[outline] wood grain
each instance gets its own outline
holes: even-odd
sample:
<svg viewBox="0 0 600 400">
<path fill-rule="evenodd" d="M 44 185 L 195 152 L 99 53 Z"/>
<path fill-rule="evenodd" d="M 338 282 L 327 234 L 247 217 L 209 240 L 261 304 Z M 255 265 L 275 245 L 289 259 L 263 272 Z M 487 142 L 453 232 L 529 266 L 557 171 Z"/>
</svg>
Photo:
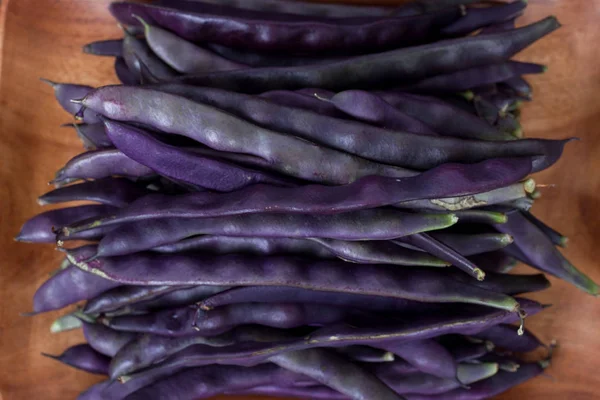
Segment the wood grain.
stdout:
<svg viewBox="0 0 600 400">
<path fill-rule="evenodd" d="M 81 45 L 92 40 L 119 36 L 119 30 L 107 11 L 108 0 L 14 0 L 8 3 L 0 82 L 0 186 L 2 190 L 0 213 L 0 398 L 7 400 L 43 399 L 50 400 L 72 399 L 98 378 L 66 368 L 40 356 L 40 352 L 58 353 L 67 347 L 82 341 L 81 332 L 51 335 L 48 328 L 59 312 L 28 318 L 18 315 L 31 309 L 33 292 L 57 266 L 60 257 L 51 246 L 16 244 L 12 239 L 25 219 L 43 210 L 36 204 L 36 197 L 48 190 L 47 182 L 56 170 L 82 149 L 72 132 L 58 126 L 72 119 L 54 102 L 51 88 L 39 82 L 38 77 L 97 85 L 116 81 L 112 69 L 112 60 L 81 54 Z M 572 239 L 566 254 L 580 268 L 600 282 L 596 251 L 600 243 L 596 236 L 600 228 L 600 220 L 597 213 L 600 206 L 600 136 L 597 131 L 600 121 L 600 46 L 600 2 L 585 0 L 531 0 L 527 14 L 521 22 L 529 22 L 551 14 L 557 15 L 565 27 L 523 53 L 520 58 L 548 64 L 550 69 L 545 75 L 532 78 L 535 89 L 535 100 L 524 108 L 524 123 L 527 136 L 554 138 L 577 136 L 583 141 L 569 145 L 563 158 L 556 167 L 537 176 L 539 182 L 556 184 L 557 188 L 547 189 L 535 208 L 535 213 Z M 589 400 L 598 398 L 600 354 L 600 306 L 598 301 L 563 283 L 554 281 L 554 288 L 533 297 L 555 306 L 526 322 L 545 342 L 556 338 L 560 345 L 549 373 L 554 379 L 541 377 L 503 395 L 501 399 L 556 399 Z"/>
</svg>

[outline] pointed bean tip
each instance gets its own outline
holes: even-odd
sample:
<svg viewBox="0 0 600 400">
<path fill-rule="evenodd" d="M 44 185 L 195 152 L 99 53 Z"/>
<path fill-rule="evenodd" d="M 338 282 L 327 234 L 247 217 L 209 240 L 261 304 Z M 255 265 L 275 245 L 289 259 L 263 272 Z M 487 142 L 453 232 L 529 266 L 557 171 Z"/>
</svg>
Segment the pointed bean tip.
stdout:
<svg viewBox="0 0 600 400">
<path fill-rule="evenodd" d="M 19 234 L 14 237 L 14 241 L 19 242 L 24 242 L 26 241 L 24 237 L 20 232 Z"/>
<path fill-rule="evenodd" d="M 535 180 L 531 178 L 529 178 L 523 182 L 523 187 L 525 191 L 525 192 L 530 194 L 534 192 L 536 189 L 536 185 L 537 187 Z"/>
<path fill-rule="evenodd" d="M 57 88 L 55 87 L 59 84 L 58 83 L 45 78 L 41 78 L 41 76 L 39 79 L 40 81 L 49 85 L 53 88 Z"/>
<path fill-rule="evenodd" d="M 514 237 L 509 234 L 503 234 L 503 236 L 501 240 L 501 243 L 505 245 L 508 245 L 514 242 Z"/>
<path fill-rule="evenodd" d="M 60 356 L 58 356 L 42 352 L 40 354 L 45 357 L 55 360 L 60 361 Z"/>
<path fill-rule="evenodd" d="M 77 129 L 78 125 L 74 123 L 65 123 L 59 126 L 62 128 L 73 128 Z"/>
<path fill-rule="evenodd" d="M 569 238 L 565 236 L 561 236 L 559 240 L 559 246 L 563 248 L 564 248 L 568 247 L 569 239 Z"/>
<path fill-rule="evenodd" d="M 511 132 L 511 135 L 518 139 L 522 139 L 524 137 L 524 133 L 522 127 L 520 125 Z"/>
</svg>

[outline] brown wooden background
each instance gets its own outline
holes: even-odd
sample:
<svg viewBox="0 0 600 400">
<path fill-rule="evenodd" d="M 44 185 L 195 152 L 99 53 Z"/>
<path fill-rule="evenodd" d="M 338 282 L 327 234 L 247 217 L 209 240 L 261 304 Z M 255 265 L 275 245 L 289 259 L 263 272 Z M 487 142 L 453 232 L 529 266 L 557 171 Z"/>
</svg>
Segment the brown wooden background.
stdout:
<svg viewBox="0 0 600 400">
<path fill-rule="evenodd" d="M 67 347 L 83 340 L 80 332 L 52 335 L 48 328 L 59 312 L 31 318 L 20 317 L 19 313 L 31 310 L 33 292 L 57 266 L 60 257 L 51 246 L 17 244 L 12 239 L 25 219 L 43 210 L 36 204 L 36 197 L 48 190 L 47 182 L 59 167 L 82 149 L 73 132 L 58 126 L 72 119 L 54 101 L 51 89 L 39 81 L 38 77 L 96 85 L 117 81 L 112 72 L 112 61 L 82 54 L 80 49 L 83 44 L 94 40 L 119 36 L 119 30 L 107 11 L 108 0 L 11 0 L 8 4 L 3 0 L 0 9 L 1 76 L 0 81 L 0 400 L 42 399 L 51 400 L 72 399 L 98 378 L 69 369 L 39 355 L 41 351 L 57 354 Z M 522 54 L 521 58 L 547 64 L 551 67 L 546 74 L 532 79 L 535 86 L 535 100 L 524 109 L 524 125 L 527 136 L 554 138 L 580 136 L 584 141 L 569 145 L 565 155 L 556 167 L 537 176 L 538 182 L 557 184 L 556 188 L 547 190 L 534 209 L 535 213 L 572 239 L 566 253 L 576 265 L 599 281 L 598 257 L 600 242 L 597 237 L 600 226 L 600 160 L 600 0 L 530 0 L 530 7 L 521 22 L 529 22 L 551 14 L 557 15 L 565 27 Z M 552 289 L 534 297 L 555 306 L 526 322 L 544 340 L 558 339 L 560 345 L 552 367 L 548 372 L 553 378 L 541 377 L 503 395 L 501 399 L 554 399 L 587 400 L 600 398 L 600 302 L 565 284 L 556 281 Z M 6 12 L 5 25 L 1 20 Z"/>
</svg>

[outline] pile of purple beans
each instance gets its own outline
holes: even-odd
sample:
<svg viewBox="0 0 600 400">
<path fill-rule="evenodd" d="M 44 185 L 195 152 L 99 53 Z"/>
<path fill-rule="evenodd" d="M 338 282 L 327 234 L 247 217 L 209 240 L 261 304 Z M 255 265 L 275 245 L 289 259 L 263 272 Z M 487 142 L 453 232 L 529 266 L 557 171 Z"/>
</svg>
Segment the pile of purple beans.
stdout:
<svg viewBox="0 0 600 400">
<path fill-rule="evenodd" d="M 200 399 L 222 394 L 253 394 L 317 399 L 396 400 L 469 400 L 490 398 L 542 373 L 549 364 L 550 347 L 540 342 L 522 323 L 546 307 L 521 295 L 550 287 L 543 272 L 562 279 L 591 294 L 598 295 L 598 286 L 566 260 L 557 248 L 566 244 L 566 238 L 529 213 L 540 190 L 530 175 L 557 163 L 568 140 L 523 139 L 519 105 L 532 99 L 532 90 L 524 75 L 542 73 L 546 66 L 510 60 L 515 54 L 560 27 L 554 16 L 516 29 L 515 20 L 526 10 L 525 0 L 508 3 L 442 0 L 422 0 L 394 8 L 315 4 L 278 0 L 169 0 L 151 4 L 113 3 L 109 9 L 124 29 L 124 39 L 99 41 L 84 46 L 86 53 L 115 57 L 115 70 L 123 85 L 93 87 L 51 82 L 59 103 L 81 123 L 72 124 L 87 150 L 71 159 L 55 176 L 56 189 L 40 197 L 40 203 L 92 202 L 43 212 L 26 222 L 16 240 L 38 243 L 56 243 L 65 256 L 62 266 L 34 294 L 34 314 L 76 306 L 52 325 L 53 333 L 82 327 L 87 342 L 52 357 L 70 366 L 108 377 L 79 396 L 80 400 Z M 543 273 L 523 275 L 507 274 L 520 261 Z M 536 350 L 539 360 L 524 362 L 522 355 Z"/>
</svg>

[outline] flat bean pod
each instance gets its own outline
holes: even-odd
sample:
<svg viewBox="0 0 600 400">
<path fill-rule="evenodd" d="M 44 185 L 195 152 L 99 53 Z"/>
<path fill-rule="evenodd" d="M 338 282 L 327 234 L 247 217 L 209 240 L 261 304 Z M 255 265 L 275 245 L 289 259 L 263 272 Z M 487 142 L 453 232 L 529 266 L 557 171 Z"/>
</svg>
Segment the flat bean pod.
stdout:
<svg viewBox="0 0 600 400">
<path fill-rule="evenodd" d="M 109 312 L 131 304 L 154 298 L 178 289 L 177 287 L 169 286 L 120 286 L 109 290 L 89 300 L 82 311 L 87 314 L 97 314 Z"/>
<path fill-rule="evenodd" d="M 461 10 L 457 7 L 444 9 L 438 12 L 404 17 L 361 17 L 354 20 L 313 20 L 309 18 L 287 14 L 270 14 L 262 12 L 243 10 L 208 4 L 203 5 L 201 13 L 135 3 L 116 2 L 110 5 L 110 11 L 120 23 L 135 26 L 141 24 L 133 15 L 139 16 L 149 23 L 158 25 L 168 29 L 184 39 L 196 42 L 211 42 L 233 47 L 272 52 L 283 51 L 303 53 L 324 53 L 333 51 L 360 52 L 367 50 L 374 51 L 423 43 L 439 35 L 439 30 L 461 17 Z M 279 19 L 270 21 L 264 17 Z M 293 49 L 289 44 L 294 43 Z"/>
<path fill-rule="evenodd" d="M 141 129 L 112 121 L 106 120 L 104 122 L 107 134 L 116 147 L 132 159 L 164 176 L 187 185 L 195 186 L 218 191 L 232 191 L 250 185 L 258 183 L 266 183 L 287 186 L 291 184 L 282 179 L 260 171 L 238 166 L 216 159 L 204 156 L 161 142 L 153 137 L 148 132 Z"/>
<path fill-rule="evenodd" d="M 174 218 L 170 219 L 152 219 L 119 226 L 106 233 L 98 247 L 98 256 L 105 257 L 128 254 L 175 242 L 182 239 L 203 234 L 245 237 L 257 237 L 324 238 L 353 241 L 360 240 L 382 240 L 393 239 L 422 232 L 446 228 L 456 223 L 458 219 L 453 214 L 412 214 L 384 209 L 375 209 L 329 215 L 291 214 L 245 214 L 230 216 L 193 219 Z M 79 234 L 65 236 L 59 235 L 58 240 L 72 239 Z M 153 231 L 153 236 L 146 235 L 147 231 Z"/>
<path fill-rule="evenodd" d="M 157 26 L 150 25 L 140 18 L 140 22 L 144 25 L 145 38 L 149 46 L 156 55 L 161 58 L 164 62 L 177 71 L 184 74 L 196 74 L 220 71 L 225 71 L 245 68 L 249 68 L 245 65 L 232 62 L 209 51 L 193 44 L 168 31 Z"/>
<path fill-rule="evenodd" d="M 281 328 L 292 328 L 306 325 L 317 326 L 342 321 L 351 314 L 350 310 L 332 306 L 320 305 L 284 304 L 249 303 L 222 307 L 209 311 L 204 311 L 196 307 L 185 306 L 181 308 L 164 310 L 142 315 L 124 316 L 103 319 L 104 323 L 112 329 L 174 337 L 192 335 L 212 336 L 223 333 L 241 325 L 255 324 Z"/>
<path fill-rule="evenodd" d="M 104 149 L 85 152 L 78 155 L 68 161 L 66 165 L 57 172 L 53 183 L 58 184 L 64 184 L 83 179 L 100 179 L 115 176 L 120 176 L 135 179 L 139 179 L 151 177 L 156 174 L 153 170 L 131 159 L 118 149 Z"/>
<path fill-rule="evenodd" d="M 24 223 L 19 233 L 15 238 L 15 241 L 37 243 L 56 243 L 56 234 L 54 229 L 91 218 L 100 218 L 116 211 L 116 207 L 105 205 L 83 205 L 81 206 L 68 207 L 47 211 L 39 214 L 31 218 Z"/>
<path fill-rule="evenodd" d="M 122 55 L 123 39 L 112 39 L 110 40 L 103 40 L 90 43 L 83 46 L 83 53 L 90 54 L 100 56 L 121 57 Z"/>
<path fill-rule="evenodd" d="M 108 375 L 108 373 L 110 358 L 98 352 L 87 344 L 80 344 L 71 347 L 64 351 L 61 355 L 57 356 L 41 353 L 45 356 L 56 360 L 71 367 L 85 371 L 93 374 Z"/>
<path fill-rule="evenodd" d="M 317 381 L 336 390 L 352 399 L 360 400 L 370 398 L 385 400 L 400 400 L 404 399 L 372 374 L 340 356 L 330 350 L 313 348 L 306 350 L 281 353 L 269 358 L 270 361 L 288 370 L 311 377 Z"/>
<path fill-rule="evenodd" d="M 56 310 L 78 302 L 82 300 L 87 300 L 115 287 L 120 286 L 117 282 L 105 279 L 93 274 L 84 271 L 71 265 L 58 273 L 51 277 L 38 288 L 34 294 L 33 307 L 34 312 L 38 313 Z"/>
<path fill-rule="evenodd" d="M 143 220 L 167 218 L 198 218 L 262 212 L 274 212 L 328 214 L 372 208 L 401 203 L 416 199 L 434 198 L 443 198 L 449 195 L 468 195 L 482 192 L 504 186 L 520 179 L 531 172 L 531 161 L 526 158 L 494 159 L 471 165 L 447 164 L 422 173 L 418 176 L 399 180 L 385 177 L 365 177 L 349 185 L 339 186 L 309 185 L 298 188 L 287 188 L 262 185 L 254 185 L 234 192 L 217 194 L 208 192 L 169 196 L 155 194 L 142 198 L 112 217 L 100 220 L 68 226 L 63 229 L 63 234 L 68 235 L 90 228 Z"/>
<path fill-rule="evenodd" d="M 128 256 L 105 258 L 99 258 L 86 262 L 75 251 L 68 251 L 68 258 L 79 267 L 107 278 L 126 284 L 169 285 L 191 285 L 196 284 L 224 286 L 228 285 L 247 286 L 289 286 L 322 291 L 376 295 L 428 302 L 461 302 L 485 305 L 506 310 L 517 311 L 519 306 L 517 301 L 511 297 L 462 283 L 435 269 L 409 269 L 398 271 L 385 266 L 353 264 L 335 260 L 319 261 L 308 261 L 304 259 L 277 256 L 265 257 L 256 257 L 235 255 L 215 256 L 160 255 L 143 253 Z"/>
<path fill-rule="evenodd" d="M 551 240 L 535 225 L 526 218 L 519 211 L 513 211 L 508 214 L 508 223 L 496 225 L 495 228 L 502 232 L 507 233 L 514 237 L 515 241 L 514 246 L 525 255 L 526 259 L 521 261 L 526 262 L 536 268 L 551 274 L 575 285 L 584 291 L 593 295 L 597 295 L 599 290 L 597 284 L 584 274 L 575 268 L 554 246 Z"/>
<path fill-rule="evenodd" d="M 406 86 L 401 87 L 404 90 L 423 92 L 445 92 L 454 93 L 466 91 L 481 86 L 489 84 L 510 81 L 514 79 L 523 79 L 519 76 L 527 74 L 537 74 L 545 72 L 546 67 L 542 65 L 515 61 L 507 61 L 509 62 L 498 64 L 492 64 L 480 67 L 476 67 L 458 71 L 448 74 L 434 76 Z"/>
<path fill-rule="evenodd" d="M 37 202 L 42 205 L 74 201 L 91 201 L 106 205 L 120 208 L 128 205 L 137 199 L 152 192 L 147 189 L 126 179 L 109 177 L 92 181 L 87 181 L 83 183 L 58 188 L 39 197 Z"/>
<path fill-rule="evenodd" d="M 134 341 L 138 334 L 127 332 L 120 332 L 106 327 L 100 324 L 90 323 L 83 321 L 83 331 L 86 341 L 94 350 L 109 357 L 113 357 L 123 348 L 129 343 Z"/>
<path fill-rule="evenodd" d="M 474 384 L 469 388 L 460 388 L 443 394 L 433 395 L 419 395 L 411 396 L 409 400 L 482 400 L 491 398 L 504 392 L 511 388 L 520 384 L 541 374 L 544 369 L 540 364 L 536 363 L 523 364 L 516 372 L 499 371 L 495 376 Z"/>
<path fill-rule="evenodd" d="M 318 146 L 294 137 L 254 125 L 207 105 L 165 92 L 167 86 L 160 86 L 160 91 L 134 87 L 107 86 L 96 90 L 82 100 L 82 104 L 112 119 L 124 121 L 132 121 L 148 125 L 167 133 L 186 136 L 217 150 L 256 155 L 272 163 L 271 167 L 283 173 L 305 179 L 340 184 L 351 182 L 362 176 L 374 174 L 401 177 L 413 175 L 413 171 L 372 162 Z M 537 140 L 530 139 L 501 143 L 394 132 L 351 121 L 330 118 L 299 109 L 287 109 L 294 114 L 283 114 L 283 107 L 275 109 L 272 103 L 257 98 L 251 103 L 267 109 L 269 123 L 283 123 L 289 128 L 293 121 L 273 122 L 274 116 L 309 116 L 314 125 L 320 129 L 308 128 L 304 118 L 301 126 L 293 129 L 294 134 L 367 158 L 407 168 L 428 169 L 447 162 L 464 162 L 471 163 L 497 157 L 544 156 L 534 162 L 534 172 L 550 166 L 560 157 L 565 141 Z M 210 98 L 228 102 L 236 97 L 228 91 L 210 91 Z M 174 89 L 179 93 L 191 93 L 186 87 L 175 85 Z M 190 118 L 175 118 L 183 109 L 190 113 Z M 152 108 L 154 113 L 140 113 L 139 110 Z M 332 134 L 341 130 L 347 130 L 342 135 Z M 250 114 L 260 117 L 254 109 Z M 302 160 L 298 160 L 298 154 L 303 154 Z M 313 171 L 319 165 L 319 171 Z"/>
<path fill-rule="evenodd" d="M 420 371 L 431 375 L 437 377 L 455 380 L 457 379 L 457 364 L 451 353 L 443 346 L 437 342 L 431 339 L 413 341 L 406 343 L 390 343 L 382 345 L 384 349 L 397 355 L 414 366 Z"/>
<path fill-rule="evenodd" d="M 379 92 L 373 93 L 361 90 L 347 90 L 337 94 L 329 100 L 341 110 L 353 116 L 371 109 L 373 104 L 381 104 L 385 107 L 395 109 L 399 112 L 416 119 L 429 126 L 435 133 L 468 139 L 495 140 L 511 140 L 515 138 L 500 134 L 497 130 L 474 116 L 435 98 L 405 94 L 396 92 L 388 93 L 378 96 Z"/>
<path fill-rule="evenodd" d="M 114 68 L 115 72 L 120 82 L 125 85 L 136 85 L 140 83 L 140 78 L 135 73 L 130 70 L 124 58 L 118 56 L 115 60 Z"/>
<path fill-rule="evenodd" d="M 320 65 L 289 67 L 258 68 L 184 77 L 177 79 L 181 83 L 186 83 L 201 86 L 208 86 L 253 93 L 279 89 L 297 89 L 303 87 L 318 87 L 337 91 L 353 88 L 362 88 L 398 85 L 432 76 L 484 65 L 504 62 L 539 39 L 560 27 L 555 17 L 549 17 L 528 26 L 505 32 L 444 41 L 371 55 L 360 56 L 337 62 Z M 478 57 L 466 57 L 465 54 L 476 54 Z"/>
<path fill-rule="evenodd" d="M 361 344 L 379 347 L 406 342 L 427 339 L 441 335 L 454 333 L 471 334 L 484 330 L 499 323 L 512 322 L 520 318 L 513 312 L 466 306 L 459 310 L 455 308 L 439 315 L 426 317 L 417 320 L 403 321 L 400 326 L 392 324 L 367 328 L 358 328 L 340 324 L 322 328 L 301 339 L 292 339 L 289 335 L 280 337 L 278 344 L 272 341 L 257 341 L 237 344 L 233 346 L 216 348 L 204 345 L 207 339 L 202 337 L 184 338 L 177 338 L 159 346 L 145 347 L 148 353 L 140 354 L 140 345 L 133 345 L 137 350 L 124 351 L 112 360 L 111 367 L 111 377 L 116 378 L 139 370 L 138 374 L 127 376 L 126 380 L 150 376 L 159 376 L 166 371 L 210 364 L 253 365 L 261 363 L 277 354 L 317 347 L 341 347 L 350 345 Z M 522 299 L 521 305 L 530 315 L 540 310 L 539 304 Z M 140 370 L 155 361 L 167 359 L 146 370 Z M 260 331 L 254 334 L 258 339 L 263 336 Z"/>
<path fill-rule="evenodd" d="M 66 124 L 65 127 L 73 127 L 76 131 L 78 136 L 82 141 L 86 150 L 94 150 L 100 148 L 107 148 L 114 147 L 106 135 L 103 124 L 99 123 L 94 123 L 92 124 Z"/>
</svg>

